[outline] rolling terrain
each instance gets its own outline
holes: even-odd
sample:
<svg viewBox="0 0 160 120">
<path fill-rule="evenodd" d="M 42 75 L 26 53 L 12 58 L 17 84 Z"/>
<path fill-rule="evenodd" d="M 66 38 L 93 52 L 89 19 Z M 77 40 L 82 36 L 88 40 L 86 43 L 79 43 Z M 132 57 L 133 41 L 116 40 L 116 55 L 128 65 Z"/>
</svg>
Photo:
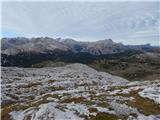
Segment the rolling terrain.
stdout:
<svg viewBox="0 0 160 120">
<path fill-rule="evenodd" d="M 78 64 L 72 64 L 61 67 L 30 68 L 4 67 L 2 67 L 2 111 L 1 115 L 4 120 L 70 120 L 160 120 L 160 100 L 159 96 L 160 92 L 159 90 L 160 82 L 159 80 L 149 81 L 138 81 L 130 82 L 123 78 L 119 77 L 103 72 L 99 72 L 85 65 L 76 63 Z"/>
<path fill-rule="evenodd" d="M 90 64 L 89 65 L 94 68 L 101 71 L 109 72 L 109 73 L 123 77 L 129 80 L 151 80 L 160 79 L 160 53 L 149 52 L 145 52 L 145 53 L 130 55 L 132 56 L 124 56 L 120 58 L 112 59 L 106 59 L 96 60 Z"/>
</svg>

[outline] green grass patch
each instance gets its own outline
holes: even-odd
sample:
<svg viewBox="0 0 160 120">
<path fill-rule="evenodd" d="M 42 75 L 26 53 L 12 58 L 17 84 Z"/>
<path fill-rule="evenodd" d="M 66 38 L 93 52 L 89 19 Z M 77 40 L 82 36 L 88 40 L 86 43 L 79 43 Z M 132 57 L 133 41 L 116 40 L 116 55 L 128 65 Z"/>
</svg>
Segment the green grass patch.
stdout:
<svg viewBox="0 0 160 120">
<path fill-rule="evenodd" d="M 116 120 L 121 119 L 119 117 L 115 115 L 102 112 L 98 112 L 96 116 L 93 116 L 88 119 L 89 120 Z"/>
<path fill-rule="evenodd" d="M 63 103 L 72 103 L 72 102 L 76 103 L 80 103 L 84 101 L 86 99 L 82 97 L 72 97 L 74 98 L 65 99 L 60 102 Z"/>
<path fill-rule="evenodd" d="M 31 83 L 24 85 L 17 86 L 17 88 L 29 88 L 34 87 L 40 85 L 42 85 L 42 83 L 38 82 L 34 83 Z"/>
</svg>

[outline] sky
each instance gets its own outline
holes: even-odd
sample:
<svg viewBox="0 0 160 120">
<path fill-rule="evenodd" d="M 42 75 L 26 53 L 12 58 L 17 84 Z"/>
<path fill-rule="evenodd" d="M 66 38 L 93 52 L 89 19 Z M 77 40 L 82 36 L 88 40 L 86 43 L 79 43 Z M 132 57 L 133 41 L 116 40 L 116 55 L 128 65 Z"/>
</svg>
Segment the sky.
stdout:
<svg viewBox="0 0 160 120">
<path fill-rule="evenodd" d="M 94 41 L 106 39 L 110 38 L 116 42 L 121 42 L 125 44 L 145 44 L 149 43 L 153 45 L 159 45 L 160 38 L 159 34 L 160 28 L 160 2 L 142 2 L 126 2 L 128 1 L 120 2 L 105 2 L 107 1 L 96 2 L 82 1 L 84 2 L 64 1 L 59 2 L 53 1 L 44 2 L 40 1 L 21 1 L 13 2 L 10 1 L 6 2 L 2 2 L 2 14 L 1 19 L 2 37 L 47 37 L 45 36 L 56 38 L 70 38 L 81 41 Z"/>
</svg>

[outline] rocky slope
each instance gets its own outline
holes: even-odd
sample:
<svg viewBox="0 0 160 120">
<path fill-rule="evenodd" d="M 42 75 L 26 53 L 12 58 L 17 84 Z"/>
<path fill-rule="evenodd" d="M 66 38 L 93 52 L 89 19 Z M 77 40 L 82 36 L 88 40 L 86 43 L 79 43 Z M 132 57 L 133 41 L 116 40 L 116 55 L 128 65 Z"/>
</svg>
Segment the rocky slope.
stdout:
<svg viewBox="0 0 160 120">
<path fill-rule="evenodd" d="M 63 67 L 59 67 L 36 68 L 28 68 L 6 67 L 2 67 L 2 119 L 7 120 L 11 119 L 14 120 L 121 120 L 160 120 L 160 80 L 137 82 L 139 81 L 130 82 L 120 77 L 114 76 L 104 72 L 99 72 L 85 65 L 81 64 L 71 64 Z"/>
</svg>

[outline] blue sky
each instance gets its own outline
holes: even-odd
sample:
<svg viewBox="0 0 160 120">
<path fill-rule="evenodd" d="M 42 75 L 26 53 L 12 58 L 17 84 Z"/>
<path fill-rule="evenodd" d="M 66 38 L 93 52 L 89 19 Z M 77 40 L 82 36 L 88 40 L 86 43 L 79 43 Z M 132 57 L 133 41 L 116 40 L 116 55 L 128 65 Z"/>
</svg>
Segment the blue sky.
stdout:
<svg viewBox="0 0 160 120">
<path fill-rule="evenodd" d="M 70 2 L 46 2 L 2 2 L 2 37 L 15 37 L 19 36 L 32 37 L 36 37 L 46 36 L 55 38 L 59 37 L 64 38 L 71 38 L 82 41 L 94 41 L 109 38 L 116 42 L 121 42 L 125 44 L 143 44 L 150 43 L 153 45 L 158 45 L 159 41 L 160 17 L 159 7 L 160 3 L 156 2 Z"/>
</svg>

